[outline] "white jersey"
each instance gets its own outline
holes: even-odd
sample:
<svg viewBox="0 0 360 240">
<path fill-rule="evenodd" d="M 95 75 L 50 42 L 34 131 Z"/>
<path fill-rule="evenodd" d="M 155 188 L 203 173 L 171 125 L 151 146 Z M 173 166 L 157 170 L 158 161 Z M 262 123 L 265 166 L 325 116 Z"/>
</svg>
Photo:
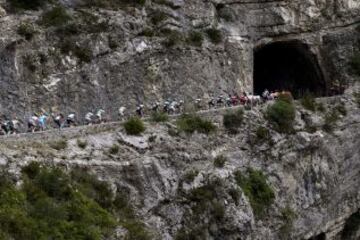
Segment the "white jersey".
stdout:
<svg viewBox="0 0 360 240">
<path fill-rule="evenodd" d="M 86 114 L 85 117 L 86 120 L 91 121 L 94 114 L 90 112 Z"/>
<path fill-rule="evenodd" d="M 124 116 L 126 108 L 124 107 L 120 107 L 119 110 L 119 114 L 120 116 Z"/>
<path fill-rule="evenodd" d="M 73 113 L 68 115 L 68 119 L 75 119 L 75 114 Z"/>
</svg>

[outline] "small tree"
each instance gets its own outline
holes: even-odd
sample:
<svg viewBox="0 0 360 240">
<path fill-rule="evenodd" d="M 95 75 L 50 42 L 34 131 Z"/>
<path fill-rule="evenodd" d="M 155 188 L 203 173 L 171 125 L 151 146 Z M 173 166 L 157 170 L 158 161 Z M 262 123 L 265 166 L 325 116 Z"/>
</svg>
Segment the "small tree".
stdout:
<svg viewBox="0 0 360 240">
<path fill-rule="evenodd" d="M 143 122 L 140 118 L 136 117 L 133 117 L 128 120 L 128 121 L 124 123 L 124 127 L 127 134 L 132 135 L 138 135 L 143 132 L 144 132 L 146 128 L 145 127 Z"/>
</svg>

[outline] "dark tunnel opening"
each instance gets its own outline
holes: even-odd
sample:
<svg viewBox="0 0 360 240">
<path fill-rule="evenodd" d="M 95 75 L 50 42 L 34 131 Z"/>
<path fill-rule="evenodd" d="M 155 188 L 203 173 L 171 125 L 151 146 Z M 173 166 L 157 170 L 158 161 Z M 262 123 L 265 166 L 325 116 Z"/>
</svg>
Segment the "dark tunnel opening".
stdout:
<svg viewBox="0 0 360 240">
<path fill-rule="evenodd" d="M 307 240 L 326 240 L 326 234 L 324 233 L 322 233 L 316 236 L 314 236 Z"/>
<path fill-rule="evenodd" d="M 266 45 L 255 50 L 254 55 L 254 93 L 259 96 L 266 88 L 270 91 L 279 91 L 286 90 L 291 92 L 295 98 L 299 98 L 307 92 L 311 93 L 313 96 L 318 97 L 327 95 L 326 84 L 321 70 L 318 63 L 315 55 L 311 53 L 308 46 L 298 41 L 288 41 L 284 42 L 277 42 Z"/>
</svg>

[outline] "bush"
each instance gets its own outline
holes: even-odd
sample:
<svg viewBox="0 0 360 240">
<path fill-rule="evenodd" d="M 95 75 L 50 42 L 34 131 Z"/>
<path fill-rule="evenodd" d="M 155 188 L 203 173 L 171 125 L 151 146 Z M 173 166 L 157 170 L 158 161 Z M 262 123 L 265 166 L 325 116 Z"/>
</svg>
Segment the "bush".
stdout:
<svg viewBox="0 0 360 240">
<path fill-rule="evenodd" d="M 169 116 L 165 113 L 161 112 L 156 112 L 151 115 L 151 120 L 154 122 L 165 122 L 169 120 Z"/>
<path fill-rule="evenodd" d="M 118 153 L 120 148 L 119 147 L 117 144 L 114 144 L 110 147 L 109 152 L 110 154 L 114 155 Z"/>
<path fill-rule="evenodd" d="M 275 195 L 273 191 L 266 181 L 266 178 L 261 171 L 254 170 L 250 168 L 247 171 L 247 176 L 243 175 L 240 171 L 235 171 L 235 179 L 237 183 L 242 189 L 245 195 L 247 196 L 252 207 L 255 215 L 260 218 L 264 216 L 265 212 L 270 206 L 274 201 Z"/>
<path fill-rule="evenodd" d="M 261 141 L 265 140 L 269 140 L 271 136 L 270 135 L 270 131 L 266 127 L 260 126 L 259 126 L 256 131 L 256 135 L 257 139 Z"/>
<path fill-rule="evenodd" d="M 227 7 L 226 8 L 224 4 L 218 4 L 216 7 L 218 14 L 218 15 L 222 20 L 223 18 L 226 22 L 230 22 L 234 21 L 234 15 L 231 9 L 232 8 Z"/>
<path fill-rule="evenodd" d="M 64 139 L 56 141 L 54 141 L 49 143 L 49 146 L 54 149 L 60 151 L 58 150 L 62 150 L 66 148 L 67 146 L 67 141 Z"/>
<path fill-rule="evenodd" d="M 77 142 L 77 146 L 82 149 L 85 149 L 86 148 L 88 143 L 87 142 L 86 140 L 82 140 L 78 139 Z"/>
<path fill-rule="evenodd" d="M 196 131 L 200 133 L 208 134 L 215 131 L 216 129 L 215 125 L 211 122 L 207 120 L 204 120 L 200 117 L 196 115 L 191 115 L 183 114 L 177 121 L 177 125 L 180 130 L 187 133 L 191 134 L 195 132 Z"/>
<path fill-rule="evenodd" d="M 87 48 L 83 46 L 81 47 L 76 45 L 74 41 L 72 41 L 69 39 L 65 40 L 63 40 L 60 44 L 60 49 L 63 54 L 67 54 L 71 52 L 82 62 L 87 62 L 87 63 L 91 62 L 92 58 L 92 53 L 91 49 Z"/>
<path fill-rule="evenodd" d="M 221 43 L 222 41 L 222 35 L 221 31 L 215 28 L 210 28 L 206 30 L 206 33 L 209 38 L 210 39 L 212 43 L 217 44 Z"/>
<path fill-rule="evenodd" d="M 41 239 L 67 239 L 71 240 L 80 239 L 89 239 L 98 240 L 106 238 L 115 229 L 116 223 L 115 217 L 107 210 L 103 208 L 95 201 L 86 195 L 82 190 L 82 184 L 73 179 L 58 168 L 53 168 L 41 167 L 36 163 L 32 163 L 22 169 L 22 176 L 23 184 L 19 187 L 15 187 L 15 183 L 8 181 L 1 181 L 2 185 L 0 195 L 0 215 L 1 235 L 6 237 L 6 239 L 26 239 L 30 240 Z"/>
<path fill-rule="evenodd" d="M 293 130 L 293 126 L 295 118 L 295 108 L 292 102 L 285 101 L 279 99 L 272 105 L 267 108 L 266 118 L 267 116 L 267 118 L 277 131 L 283 133 L 289 133 Z"/>
<path fill-rule="evenodd" d="M 58 6 L 59 7 L 55 7 L 48 11 L 47 11 L 42 15 L 41 24 L 48 27 L 53 26 L 58 26 L 65 25 L 69 20 L 70 22 L 71 18 L 69 14 L 67 12 L 65 8 Z"/>
<path fill-rule="evenodd" d="M 190 170 L 185 173 L 183 178 L 186 183 L 190 183 L 194 181 L 195 177 L 200 173 L 196 170 Z"/>
<path fill-rule="evenodd" d="M 234 134 L 238 133 L 238 129 L 241 127 L 244 117 L 244 113 L 242 109 L 240 109 L 235 112 L 230 112 L 226 113 L 223 117 L 223 124 L 226 129 L 231 133 L 235 133 Z"/>
<path fill-rule="evenodd" d="M 316 102 L 313 96 L 308 92 L 303 96 L 302 100 L 301 98 L 301 103 L 304 108 L 309 110 L 312 111 L 316 111 Z"/>
<path fill-rule="evenodd" d="M 360 53 L 355 53 L 357 54 L 354 54 L 350 61 L 350 65 L 352 69 L 357 76 L 360 76 Z"/>
<path fill-rule="evenodd" d="M 31 40 L 36 32 L 34 25 L 27 23 L 23 23 L 18 27 L 17 32 L 18 34 L 24 37 L 25 37 L 26 40 Z"/>
<path fill-rule="evenodd" d="M 172 30 L 166 33 L 166 38 L 162 43 L 165 47 L 169 48 L 174 46 L 180 43 L 183 39 L 183 37 L 181 33 L 177 31 Z"/>
<path fill-rule="evenodd" d="M 150 18 L 150 19 L 152 23 L 152 24 L 157 25 L 161 22 L 167 19 L 169 17 L 164 12 L 157 10 L 158 11 L 154 11 Z"/>
<path fill-rule="evenodd" d="M 133 117 L 128 120 L 128 121 L 124 123 L 124 127 L 127 134 L 132 135 L 138 135 L 145 131 L 146 128 L 145 127 L 143 122 L 140 118 L 134 117 Z"/>
<path fill-rule="evenodd" d="M 283 224 L 280 229 L 279 231 L 280 239 L 285 239 L 283 240 L 290 239 L 291 239 L 291 234 L 293 230 L 293 221 L 295 220 L 296 216 L 295 212 L 288 206 L 284 207 L 286 208 L 281 209 L 281 218 L 283 222 Z"/>
<path fill-rule="evenodd" d="M 227 160 L 227 158 L 225 156 L 221 155 L 220 155 L 216 157 L 214 161 L 214 166 L 218 168 L 222 168 L 224 167 Z"/>
<path fill-rule="evenodd" d="M 337 121 L 340 119 L 339 113 L 335 108 L 333 109 L 325 115 L 325 122 L 323 126 L 323 129 L 324 131 L 329 133 L 333 131 Z"/>
<path fill-rule="evenodd" d="M 193 31 L 191 31 L 188 35 L 187 42 L 192 45 L 195 46 L 199 47 L 202 46 L 203 40 L 204 40 L 203 36 L 201 32 Z"/>
</svg>

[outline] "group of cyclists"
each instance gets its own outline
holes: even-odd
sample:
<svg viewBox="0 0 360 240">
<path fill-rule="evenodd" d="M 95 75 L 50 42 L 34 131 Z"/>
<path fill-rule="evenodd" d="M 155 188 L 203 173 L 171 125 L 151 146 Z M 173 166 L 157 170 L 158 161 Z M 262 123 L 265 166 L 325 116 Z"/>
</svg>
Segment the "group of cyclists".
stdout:
<svg viewBox="0 0 360 240">
<path fill-rule="evenodd" d="M 21 126 L 27 124 L 27 131 L 32 132 L 43 131 L 53 127 L 60 129 L 79 125 L 78 117 L 74 111 L 66 115 L 60 112 L 56 113 L 48 113 L 43 110 L 39 113 L 35 113 L 27 119 L 25 123 L 17 117 L 10 119 L 4 116 L 0 121 L 1 128 L 0 133 L 2 135 L 16 134 L 20 133 Z M 277 99 L 280 94 L 287 94 L 291 95 L 291 93 L 287 91 L 275 91 L 271 92 L 265 89 L 261 96 L 248 94 L 244 92 L 240 94 L 229 94 L 226 96 L 222 95 L 208 99 L 208 100 L 197 98 L 193 103 L 197 111 L 198 110 L 209 109 L 221 107 L 231 107 L 239 105 L 243 105 L 254 106 L 265 102 L 271 100 Z M 184 100 L 168 99 L 162 104 L 157 101 L 151 104 L 146 109 L 142 103 L 137 105 L 134 114 L 127 112 L 126 107 L 122 106 L 118 108 L 118 120 L 124 120 L 128 117 L 135 114 L 137 116 L 141 118 L 145 116 L 145 110 L 147 114 L 162 112 L 169 114 L 180 114 L 183 110 Z M 84 117 L 84 125 L 100 124 L 109 121 L 109 118 L 105 110 L 101 108 L 93 112 L 93 111 L 87 112 Z"/>
</svg>

